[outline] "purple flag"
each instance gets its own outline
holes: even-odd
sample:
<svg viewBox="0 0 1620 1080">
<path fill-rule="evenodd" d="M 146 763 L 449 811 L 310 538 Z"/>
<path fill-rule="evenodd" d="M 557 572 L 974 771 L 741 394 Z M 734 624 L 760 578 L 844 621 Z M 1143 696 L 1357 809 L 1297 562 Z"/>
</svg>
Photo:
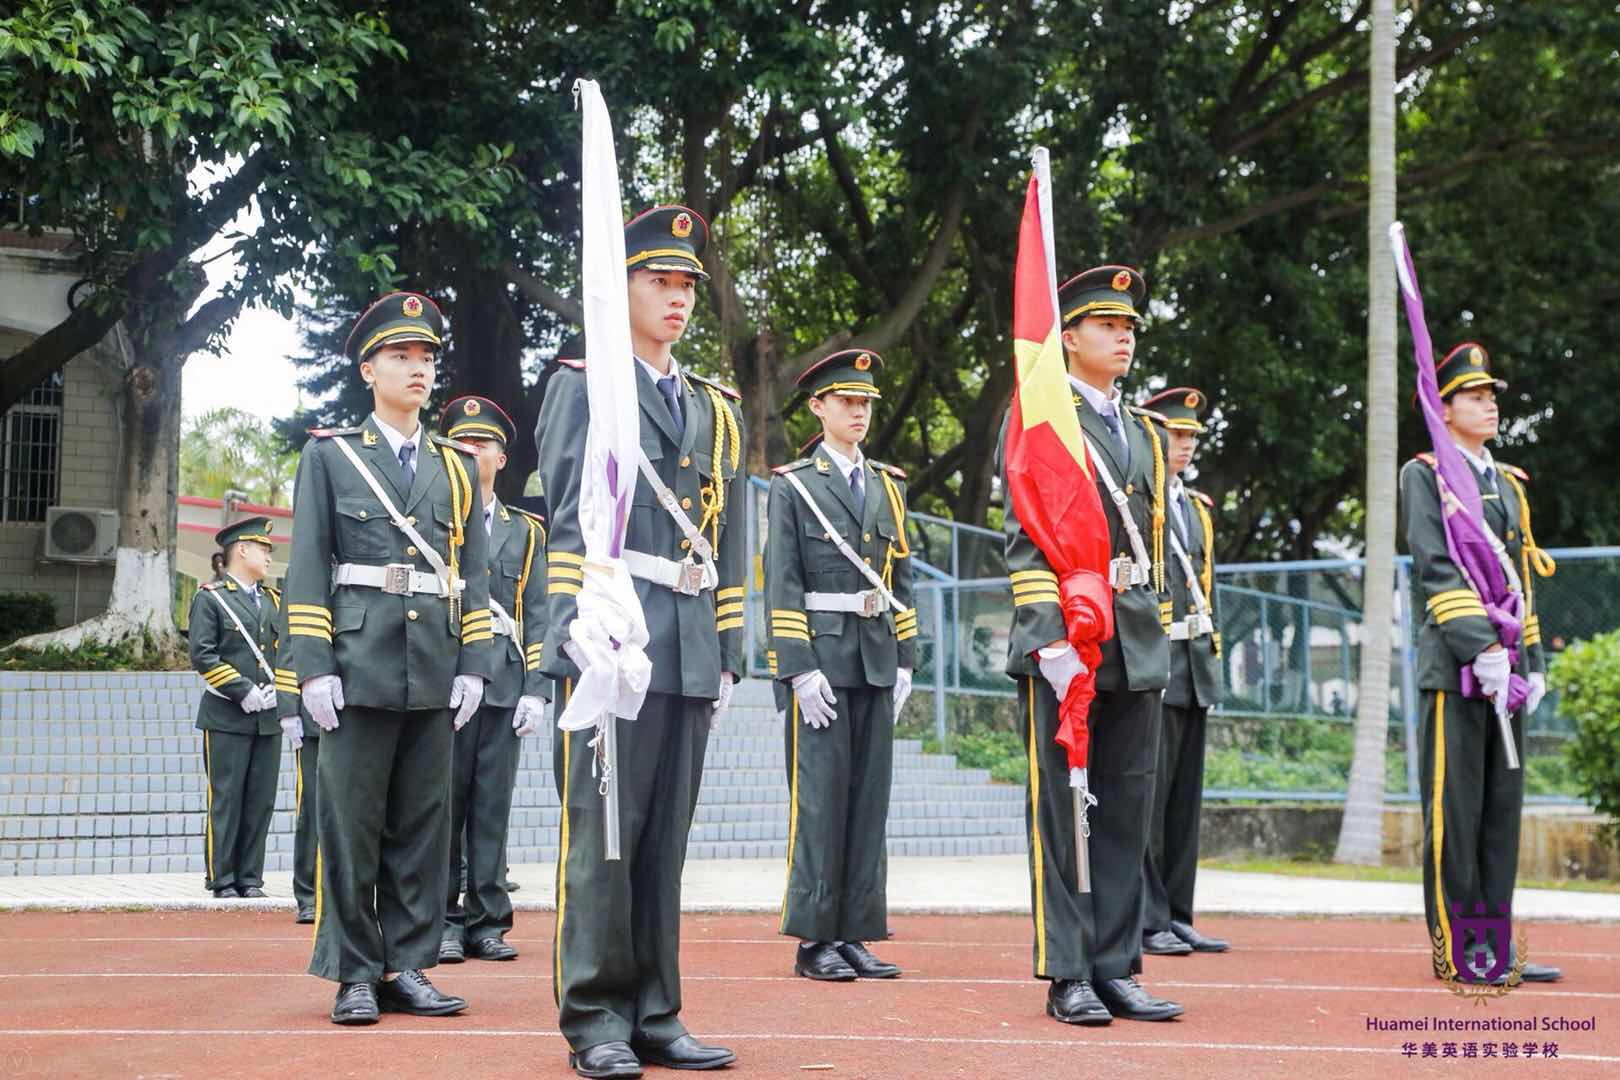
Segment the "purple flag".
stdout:
<svg viewBox="0 0 1620 1080">
<path fill-rule="evenodd" d="M 1433 446 L 1436 480 L 1441 502 L 1448 552 L 1480 599 L 1502 645 L 1509 650 L 1511 660 L 1516 666 L 1523 619 L 1523 597 L 1509 562 L 1484 520 L 1483 505 L 1475 473 L 1447 432 L 1433 360 L 1433 351 L 1411 253 L 1401 225 L 1397 222 L 1390 227 L 1390 237 L 1406 314 L 1413 338 L 1417 372 L 1417 396 Z M 1507 711 L 1517 711 L 1529 695 L 1528 683 L 1515 672 L 1510 678 Z M 1464 697 L 1483 697 L 1468 663 L 1461 667 L 1461 684 Z"/>
</svg>

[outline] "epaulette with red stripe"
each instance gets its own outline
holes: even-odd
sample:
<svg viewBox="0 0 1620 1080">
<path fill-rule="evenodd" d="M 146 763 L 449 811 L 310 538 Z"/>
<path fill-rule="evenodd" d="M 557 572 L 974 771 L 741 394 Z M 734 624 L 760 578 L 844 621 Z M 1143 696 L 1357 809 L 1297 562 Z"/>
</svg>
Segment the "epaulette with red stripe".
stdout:
<svg viewBox="0 0 1620 1080">
<path fill-rule="evenodd" d="M 353 427 L 349 428 L 312 428 L 307 430 L 308 435 L 317 439 L 358 434 L 363 431 L 363 427 Z"/>
<path fill-rule="evenodd" d="M 811 465 L 812 459 L 807 457 L 775 467 L 771 470 L 773 474 L 784 474 Z"/>
<path fill-rule="evenodd" d="M 475 457 L 478 453 L 478 449 L 470 443 L 438 435 L 431 435 L 430 438 L 437 444 L 455 449 Z"/>
<path fill-rule="evenodd" d="M 907 474 L 902 469 L 897 466 L 892 465 L 875 461 L 870 461 L 871 465 L 875 468 L 886 472 L 898 478 L 903 480 L 907 478 Z"/>
<path fill-rule="evenodd" d="M 585 359 L 565 358 L 560 356 L 555 359 L 558 364 L 564 366 L 577 370 L 585 370 Z"/>
<path fill-rule="evenodd" d="M 1212 498 L 1203 492 L 1188 488 L 1187 491 L 1209 508 L 1213 509 L 1215 504 Z"/>
<path fill-rule="evenodd" d="M 739 392 L 717 381 L 697 374 L 693 372 L 687 372 L 688 377 L 706 386 L 711 387 L 730 399 L 740 401 L 741 396 Z"/>
<path fill-rule="evenodd" d="M 1507 473 L 1522 481 L 1530 481 L 1530 476 L 1527 471 L 1519 467 L 1501 462 L 1497 462 L 1497 467 Z"/>
</svg>

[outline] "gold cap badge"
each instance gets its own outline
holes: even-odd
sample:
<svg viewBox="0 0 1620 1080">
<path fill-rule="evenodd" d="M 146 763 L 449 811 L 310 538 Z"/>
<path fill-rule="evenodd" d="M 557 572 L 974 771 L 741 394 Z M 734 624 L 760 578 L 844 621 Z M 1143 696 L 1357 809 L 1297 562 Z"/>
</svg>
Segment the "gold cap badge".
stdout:
<svg viewBox="0 0 1620 1080">
<path fill-rule="evenodd" d="M 853 365 L 856 370 L 863 371 L 869 370 L 872 364 L 872 359 L 870 354 L 862 352 L 855 359 Z"/>
<path fill-rule="evenodd" d="M 1470 349 L 1468 356 L 1469 363 L 1473 366 L 1478 367 L 1482 367 L 1484 363 L 1484 355 L 1481 348 L 1475 346 Z"/>
<path fill-rule="evenodd" d="M 678 238 L 686 238 L 691 234 L 693 227 L 693 220 L 690 214 L 682 212 L 673 219 L 671 227 L 672 235 Z"/>
<path fill-rule="evenodd" d="M 1192 409 L 1198 408 L 1200 403 L 1200 395 L 1195 391 L 1188 393 L 1184 400 L 1185 407 Z"/>
<path fill-rule="evenodd" d="M 464 403 L 464 414 L 470 416 L 475 416 L 479 415 L 481 408 L 479 402 L 475 399 L 471 399 Z"/>
<path fill-rule="evenodd" d="M 404 298 L 402 305 L 402 313 L 407 317 L 413 318 L 418 317 L 422 314 L 423 308 L 422 301 L 416 296 L 412 295 Z"/>
<path fill-rule="evenodd" d="M 1118 291 L 1129 291 L 1131 284 L 1131 276 L 1128 270 L 1120 270 L 1114 276 L 1111 282 L 1112 288 Z"/>
</svg>

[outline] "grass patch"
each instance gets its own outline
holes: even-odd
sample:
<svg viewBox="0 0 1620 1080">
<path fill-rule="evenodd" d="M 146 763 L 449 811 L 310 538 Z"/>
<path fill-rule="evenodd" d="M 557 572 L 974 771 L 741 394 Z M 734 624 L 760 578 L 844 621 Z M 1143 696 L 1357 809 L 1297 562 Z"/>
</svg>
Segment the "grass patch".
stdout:
<svg viewBox="0 0 1620 1080">
<path fill-rule="evenodd" d="M 0 654 L 0 671 L 36 672 L 176 671 L 188 669 L 186 657 L 157 648 L 149 637 L 146 647 L 138 651 L 128 641 L 114 644 L 87 643 L 71 649 L 54 646 L 41 649 L 10 649 Z"/>
<path fill-rule="evenodd" d="M 1422 870 L 1416 867 L 1351 865 L 1305 859 L 1203 859 L 1198 863 L 1201 868 L 1251 873 L 1261 873 L 1343 880 L 1412 883 L 1422 884 Z M 1620 882 L 1607 880 L 1569 879 L 1543 880 L 1520 878 L 1517 883 L 1518 887 L 1562 891 L 1620 894 Z"/>
</svg>

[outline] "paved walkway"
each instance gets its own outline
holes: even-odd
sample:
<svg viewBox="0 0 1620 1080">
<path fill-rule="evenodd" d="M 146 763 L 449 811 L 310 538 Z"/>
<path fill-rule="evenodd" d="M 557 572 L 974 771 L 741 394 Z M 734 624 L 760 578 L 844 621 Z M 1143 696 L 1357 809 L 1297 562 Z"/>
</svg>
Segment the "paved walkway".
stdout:
<svg viewBox="0 0 1620 1080">
<path fill-rule="evenodd" d="M 1202 870 L 1198 878 L 1197 910 L 1205 914 L 1297 916 L 1422 916 L 1421 888 L 1417 884 L 1354 881 L 1212 870 Z M 200 874 L 169 874 L 13 877 L 0 879 L 0 910 L 146 907 L 179 910 L 256 909 L 292 909 L 290 874 L 270 873 L 265 887 L 271 898 L 260 901 L 217 901 L 203 892 Z M 891 858 L 889 874 L 889 908 L 897 914 L 1015 914 L 1029 911 L 1027 862 L 1022 854 L 955 858 Z M 781 860 L 689 860 L 685 872 L 683 905 L 686 911 L 775 912 L 782 896 L 784 866 Z M 1620 923 L 1620 894 L 1520 889 L 1515 896 L 1514 915 L 1524 919 Z M 547 910 L 553 908 L 554 865 L 538 864 L 512 867 L 513 876 L 522 886 L 513 898 L 519 910 Z"/>
</svg>

